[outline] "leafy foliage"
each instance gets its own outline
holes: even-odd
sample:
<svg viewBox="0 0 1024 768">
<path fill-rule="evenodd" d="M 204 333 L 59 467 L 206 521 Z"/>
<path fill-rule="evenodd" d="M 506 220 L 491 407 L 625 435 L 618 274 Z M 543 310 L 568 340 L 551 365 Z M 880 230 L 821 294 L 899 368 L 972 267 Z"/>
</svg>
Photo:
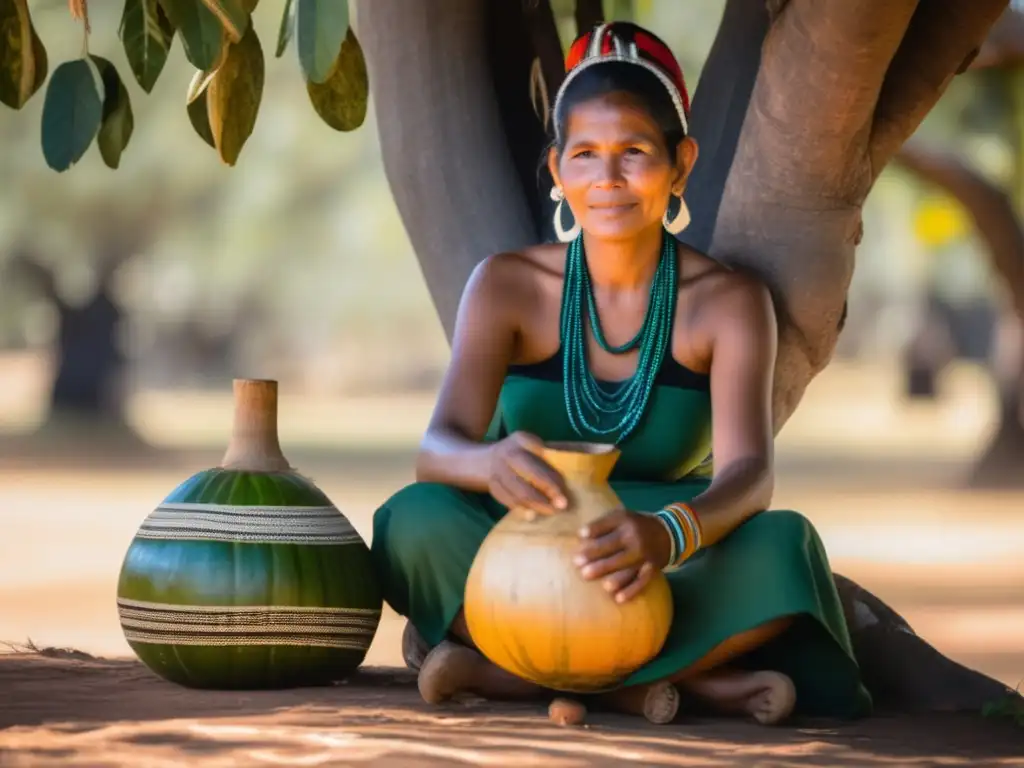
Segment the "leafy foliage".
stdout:
<svg viewBox="0 0 1024 768">
<path fill-rule="evenodd" d="M 148 95 L 163 71 L 175 41 L 179 38 L 185 57 L 197 70 L 185 93 L 186 115 L 198 136 L 216 150 L 222 162 L 234 167 L 256 123 L 262 98 L 265 72 L 264 51 L 251 20 L 260 0 L 124 0 L 118 33 L 134 79 Z M 95 140 L 106 166 L 117 169 L 133 135 L 134 121 L 130 95 L 114 63 L 89 53 L 90 26 L 87 0 L 70 0 L 71 14 L 84 25 L 85 42 L 82 57 L 63 62 L 55 69 L 46 88 L 41 135 L 44 158 L 51 168 L 61 173 L 78 162 Z M 365 121 L 370 88 L 362 50 L 350 26 L 347 0 L 288 0 L 283 11 L 274 56 L 282 57 L 293 40 L 312 107 L 326 124 L 338 131 L 353 131 Z M 49 71 L 47 52 L 32 23 L 28 0 L 0 0 L 0 103 L 18 111 L 45 85 Z"/>
</svg>

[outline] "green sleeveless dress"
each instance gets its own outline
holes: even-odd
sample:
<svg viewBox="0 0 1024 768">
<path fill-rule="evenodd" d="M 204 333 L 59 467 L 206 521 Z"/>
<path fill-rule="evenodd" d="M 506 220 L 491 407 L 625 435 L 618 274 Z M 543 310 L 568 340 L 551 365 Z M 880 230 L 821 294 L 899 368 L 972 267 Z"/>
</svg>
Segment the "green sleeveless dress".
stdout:
<svg viewBox="0 0 1024 768">
<path fill-rule="evenodd" d="M 873 704 L 862 682 L 824 546 L 811 523 L 797 511 L 769 510 L 752 517 L 722 541 L 699 552 L 668 578 L 674 601 L 674 622 L 660 654 L 625 680 L 623 685 L 648 683 L 667 678 L 695 663 L 727 638 L 783 616 L 796 616 L 793 626 L 775 640 L 731 663 L 732 668 L 780 671 L 792 677 L 797 691 L 796 712 L 813 716 L 849 718 L 867 715 Z M 408 618 L 431 647 L 442 641 L 461 607 L 467 576 L 478 546 L 506 509 L 487 494 L 472 493 L 436 483 L 413 483 L 390 498 L 375 513 L 371 550 L 387 601 L 395 611 Z M 693 372 L 668 357 L 659 372 L 642 423 L 619 447 L 622 453 L 611 477 L 611 485 L 628 509 L 652 512 L 674 501 L 687 501 L 707 488 L 712 423 L 709 376 Z M 489 440 L 522 429 L 547 441 L 580 439 L 570 426 L 563 395 L 561 353 L 538 364 L 510 366 L 500 395 L 498 413 Z"/>
</svg>

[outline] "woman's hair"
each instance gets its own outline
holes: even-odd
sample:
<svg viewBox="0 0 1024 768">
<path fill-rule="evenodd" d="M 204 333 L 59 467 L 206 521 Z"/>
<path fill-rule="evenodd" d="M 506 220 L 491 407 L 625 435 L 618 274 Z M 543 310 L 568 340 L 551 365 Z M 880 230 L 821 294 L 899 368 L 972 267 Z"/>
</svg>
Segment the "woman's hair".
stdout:
<svg viewBox="0 0 1024 768">
<path fill-rule="evenodd" d="M 640 66 L 626 62 L 607 61 L 581 72 L 568 84 L 553 116 L 557 128 L 556 135 L 560 137 L 555 146 L 559 156 L 564 152 L 567 133 L 567 123 L 572 109 L 580 104 L 605 95 L 619 92 L 629 94 L 651 117 L 661 130 L 670 159 L 673 163 L 677 148 L 686 136 L 676 108 L 667 90 L 657 76 Z"/>
</svg>

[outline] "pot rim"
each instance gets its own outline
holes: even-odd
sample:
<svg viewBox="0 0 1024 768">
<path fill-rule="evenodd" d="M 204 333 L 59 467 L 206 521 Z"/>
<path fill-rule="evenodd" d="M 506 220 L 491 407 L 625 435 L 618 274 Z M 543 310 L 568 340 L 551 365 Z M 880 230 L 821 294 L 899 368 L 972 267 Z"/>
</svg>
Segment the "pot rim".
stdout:
<svg viewBox="0 0 1024 768">
<path fill-rule="evenodd" d="M 578 441 L 567 440 L 563 441 L 553 441 L 544 443 L 544 449 L 558 453 L 573 454 L 598 455 L 608 455 L 620 453 L 616 445 L 608 443 L 602 443 L 587 441 Z"/>
</svg>

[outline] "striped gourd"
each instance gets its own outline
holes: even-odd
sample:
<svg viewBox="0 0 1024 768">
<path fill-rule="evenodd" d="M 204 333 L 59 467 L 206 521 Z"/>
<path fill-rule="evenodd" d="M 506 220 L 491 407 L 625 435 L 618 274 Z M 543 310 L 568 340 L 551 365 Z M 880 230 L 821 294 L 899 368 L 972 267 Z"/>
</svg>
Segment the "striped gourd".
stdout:
<svg viewBox="0 0 1024 768">
<path fill-rule="evenodd" d="M 277 385 L 271 381 L 235 380 L 235 430 L 221 466 L 200 471 L 173 490 L 144 521 L 128 549 L 120 574 L 117 598 L 120 621 L 128 643 L 143 662 L 158 675 L 187 687 L 250 689 L 326 684 L 350 674 L 362 663 L 379 623 L 383 601 L 366 544 L 350 523 L 312 482 L 288 467 L 277 439 Z"/>
</svg>

